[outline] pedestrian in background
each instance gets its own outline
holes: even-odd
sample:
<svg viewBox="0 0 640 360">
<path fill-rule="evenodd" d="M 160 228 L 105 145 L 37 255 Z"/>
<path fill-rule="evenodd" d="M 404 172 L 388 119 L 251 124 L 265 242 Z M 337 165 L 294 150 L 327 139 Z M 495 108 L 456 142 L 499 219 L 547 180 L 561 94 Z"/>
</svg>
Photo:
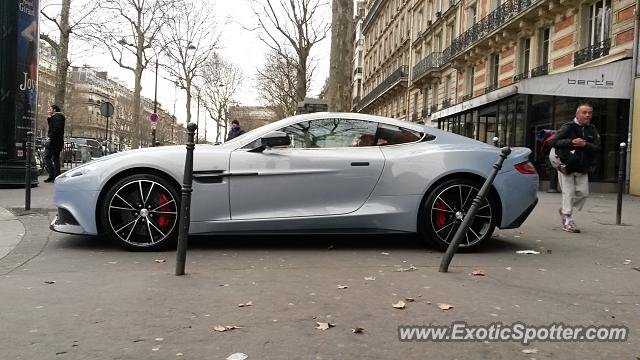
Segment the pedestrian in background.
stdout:
<svg viewBox="0 0 640 360">
<path fill-rule="evenodd" d="M 238 120 L 233 120 L 231 124 L 231 130 L 230 130 L 228 135 L 227 140 L 228 141 L 241 135 L 245 133 L 245 131 L 241 129 L 240 124 Z"/>
<path fill-rule="evenodd" d="M 43 182 L 53 182 L 55 178 L 61 173 L 60 166 L 60 154 L 64 145 L 64 139 L 65 117 L 60 108 L 57 105 L 53 104 L 48 107 L 48 116 L 47 120 L 48 126 L 48 140 L 45 146 L 44 162 L 50 176 Z"/>
<path fill-rule="evenodd" d="M 597 155 L 600 149 L 600 137 L 596 128 L 591 123 L 593 108 L 589 103 L 582 103 L 577 108 L 575 118 L 561 127 L 550 142 L 550 146 L 555 149 L 556 154 L 564 166 L 562 170 L 557 172 L 562 193 L 562 206 L 559 210 L 564 232 L 576 233 L 580 232 L 573 219 L 573 208 L 582 209 L 589 193 L 588 174 L 595 169 Z"/>
</svg>

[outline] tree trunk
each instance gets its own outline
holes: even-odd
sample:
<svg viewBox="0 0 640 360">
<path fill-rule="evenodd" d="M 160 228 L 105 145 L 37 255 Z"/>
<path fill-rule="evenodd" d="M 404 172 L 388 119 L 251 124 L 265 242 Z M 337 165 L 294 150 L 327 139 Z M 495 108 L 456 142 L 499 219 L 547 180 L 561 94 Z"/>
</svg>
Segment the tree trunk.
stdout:
<svg viewBox="0 0 640 360">
<path fill-rule="evenodd" d="M 308 53 L 303 53 L 299 55 L 299 63 L 297 67 L 296 78 L 296 97 L 297 97 L 296 101 L 304 101 L 307 93 L 307 67 Z M 298 107 L 296 102 L 294 110 Z"/>
<path fill-rule="evenodd" d="M 348 112 L 351 107 L 352 80 L 354 45 L 355 36 L 353 14 L 353 0 L 332 0 L 332 25 L 329 81 L 327 95 L 329 111 Z"/>
<path fill-rule="evenodd" d="M 68 51 L 69 37 L 71 30 L 69 26 L 69 17 L 71 0 L 63 0 L 59 25 L 60 25 L 60 37 L 56 54 L 57 59 L 56 70 L 55 89 L 54 102 L 65 112 L 65 101 L 66 91 L 67 71 L 69 66 L 68 55 Z"/>
</svg>

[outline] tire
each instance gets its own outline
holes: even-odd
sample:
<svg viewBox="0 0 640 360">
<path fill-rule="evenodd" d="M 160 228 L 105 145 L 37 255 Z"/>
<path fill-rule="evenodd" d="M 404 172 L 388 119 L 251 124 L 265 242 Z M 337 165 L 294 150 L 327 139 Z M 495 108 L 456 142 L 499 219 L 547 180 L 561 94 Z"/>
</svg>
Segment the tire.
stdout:
<svg viewBox="0 0 640 360">
<path fill-rule="evenodd" d="M 175 245 L 177 239 L 179 216 L 178 218 L 179 201 L 178 192 L 169 181 L 155 175 L 147 174 L 136 174 L 122 179 L 117 182 L 108 190 L 101 204 L 100 217 L 100 223 L 108 238 L 117 242 L 129 250 L 142 251 L 152 251 L 161 250 Z"/>
<path fill-rule="evenodd" d="M 419 214 L 418 225 L 420 236 L 434 247 L 440 250 L 446 250 L 462 222 L 464 216 L 468 211 L 482 184 L 476 181 L 458 178 L 443 182 L 426 195 Z M 475 218 L 459 245 L 460 250 L 468 250 L 477 249 L 486 244 L 491 237 L 497 223 L 498 211 L 497 200 L 490 193 L 480 206 Z"/>
</svg>

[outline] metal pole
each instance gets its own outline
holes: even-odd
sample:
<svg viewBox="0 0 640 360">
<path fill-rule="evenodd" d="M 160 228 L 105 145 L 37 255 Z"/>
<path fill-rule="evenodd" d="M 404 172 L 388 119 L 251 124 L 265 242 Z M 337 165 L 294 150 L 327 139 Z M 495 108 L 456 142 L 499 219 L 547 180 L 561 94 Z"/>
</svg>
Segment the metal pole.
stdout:
<svg viewBox="0 0 640 360">
<path fill-rule="evenodd" d="M 196 143 L 199 143 L 199 121 L 200 103 L 200 89 L 198 89 L 197 100 L 197 119 L 196 123 L 198 130 L 197 128 L 197 132 L 195 140 Z"/>
<path fill-rule="evenodd" d="M 32 157 L 33 135 L 32 131 L 27 132 L 26 152 L 27 160 L 26 158 L 25 189 L 25 211 L 30 210 L 31 198 L 31 172 L 32 166 L 31 161 Z"/>
<path fill-rule="evenodd" d="M 155 71 L 155 78 L 154 99 L 154 106 L 153 113 L 157 115 L 157 93 L 158 73 L 158 60 L 156 56 Z M 156 145 L 156 131 L 155 124 L 152 130 L 152 145 L 150 146 L 155 147 Z"/>
<path fill-rule="evenodd" d="M 106 120 L 105 137 L 105 141 L 108 141 L 108 137 L 109 121 L 109 116 L 106 116 Z"/>
<path fill-rule="evenodd" d="M 616 224 L 621 225 L 622 200 L 625 186 L 625 167 L 626 163 L 625 159 L 626 151 L 626 145 L 623 141 L 620 145 L 619 160 L 618 185 L 617 207 L 616 216 Z"/>
<path fill-rule="evenodd" d="M 500 159 L 493 165 L 493 170 L 474 199 L 470 208 L 456 232 L 444 255 L 440 265 L 439 272 L 448 272 L 448 268 L 451 261 L 458 248 L 463 237 L 471 224 L 474 220 L 479 207 L 486 196 L 497 174 L 500 170 L 504 161 L 511 152 L 510 146 L 501 149 Z"/>
<path fill-rule="evenodd" d="M 186 254 L 188 241 L 188 236 L 190 221 L 190 208 L 192 187 L 193 171 L 193 151 L 195 147 L 194 140 L 194 134 L 197 129 L 197 125 L 193 123 L 189 123 L 187 127 L 187 141 L 186 148 L 187 150 L 184 170 L 182 191 L 181 196 L 179 230 L 177 251 L 176 272 L 176 276 L 184 275 L 185 271 Z"/>
</svg>

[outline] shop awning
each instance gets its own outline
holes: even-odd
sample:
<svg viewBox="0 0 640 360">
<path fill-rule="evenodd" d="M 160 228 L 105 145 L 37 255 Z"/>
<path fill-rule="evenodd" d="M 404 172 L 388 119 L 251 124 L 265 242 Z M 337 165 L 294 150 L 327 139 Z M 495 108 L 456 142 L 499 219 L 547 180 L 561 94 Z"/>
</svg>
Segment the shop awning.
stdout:
<svg viewBox="0 0 640 360">
<path fill-rule="evenodd" d="M 629 99 L 631 94 L 631 60 L 628 59 L 607 64 L 586 68 L 521 80 L 520 82 L 504 87 L 453 106 L 431 114 L 430 120 L 434 121 L 440 118 L 452 115 L 490 103 L 518 93 L 523 94 L 531 94 L 591 98 Z"/>
</svg>

